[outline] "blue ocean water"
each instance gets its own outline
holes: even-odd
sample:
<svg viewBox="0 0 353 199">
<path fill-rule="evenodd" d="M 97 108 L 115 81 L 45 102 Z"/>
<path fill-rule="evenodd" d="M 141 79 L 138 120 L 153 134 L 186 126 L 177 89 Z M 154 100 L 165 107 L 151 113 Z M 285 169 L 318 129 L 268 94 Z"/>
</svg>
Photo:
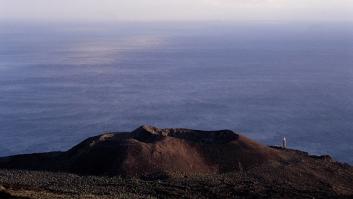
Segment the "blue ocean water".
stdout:
<svg viewBox="0 0 353 199">
<path fill-rule="evenodd" d="M 267 22 L 255 23 L 174 23 L 65 24 L 29 24 L 9 23 L 0 25 L 0 155 L 57 150 L 65 150 L 87 137 L 106 131 L 129 131 L 143 124 L 149 124 L 161 127 L 180 127 L 200 129 L 232 129 L 263 143 L 273 145 L 280 144 L 283 136 L 287 137 L 289 147 L 307 151 L 316 154 L 329 154 L 342 161 L 353 163 L 353 27 L 346 24 L 284 24 Z"/>
</svg>

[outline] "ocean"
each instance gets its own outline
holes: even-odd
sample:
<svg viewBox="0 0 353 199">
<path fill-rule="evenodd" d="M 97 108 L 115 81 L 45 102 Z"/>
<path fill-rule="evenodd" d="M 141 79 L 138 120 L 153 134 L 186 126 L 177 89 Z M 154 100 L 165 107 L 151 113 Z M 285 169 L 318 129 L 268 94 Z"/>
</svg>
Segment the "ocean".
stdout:
<svg viewBox="0 0 353 199">
<path fill-rule="evenodd" d="M 231 129 L 262 143 L 270 145 L 280 145 L 283 137 L 287 137 L 288 147 L 307 151 L 313 154 L 329 154 L 338 160 L 353 164 L 353 26 L 346 24 L 323 24 L 260 22 L 192 22 L 126 23 L 83 24 L 66 23 L 48 24 L 0 23 L 0 156 L 57 150 L 66 150 L 86 138 L 107 131 L 130 131 L 145 123 L 161 127 L 180 127 L 206 130 Z"/>
</svg>

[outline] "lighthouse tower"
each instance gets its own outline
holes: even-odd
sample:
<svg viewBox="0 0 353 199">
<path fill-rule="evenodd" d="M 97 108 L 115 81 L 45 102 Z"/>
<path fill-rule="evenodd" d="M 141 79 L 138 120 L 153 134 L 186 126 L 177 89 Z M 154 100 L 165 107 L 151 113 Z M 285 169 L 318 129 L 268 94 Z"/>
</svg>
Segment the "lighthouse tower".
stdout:
<svg viewBox="0 0 353 199">
<path fill-rule="evenodd" d="M 282 143 L 282 147 L 285 148 L 287 148 L 287 142 L 286 137 L 283 137 Z"/>
</svg>

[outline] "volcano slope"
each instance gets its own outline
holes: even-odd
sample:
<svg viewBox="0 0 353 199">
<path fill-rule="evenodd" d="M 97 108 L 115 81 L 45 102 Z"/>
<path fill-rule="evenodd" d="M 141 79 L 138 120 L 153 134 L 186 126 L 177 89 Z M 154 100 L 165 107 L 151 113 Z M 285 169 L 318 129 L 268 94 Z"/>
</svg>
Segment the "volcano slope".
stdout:
<svg viewBox="0 0 353 199">
<path fill-rule="evenodd" d="M 107 133 L 89 138 L 65 152 L 53 152 L 12 156 L 0 158 L 0 182 L 9 194 L 20 197 L 51 198 L 69 198 L 73 197 L 112 198 L 126 197 L 131 198 L 148 197 L 167 198 L 179 197 L 194 198 L 250 198 L 254 197 L 289 198 L 346 198 L 353 197 L 353 168 L 347 164 L 338 163 L 328 156 L 311 156 L 307 153 L 295 150 L 264 146 L 229 130 L 211 131 L 204 131 L 185 129 L 162 129 L 150 126 L 142 126 L 131 132 Z"/>
<path fill-rule="evenodd" d="M 229 130 L 211 131 L 201 131 L 185 129 L 161 129 L 150 126 L 143 126 L 130 133 L 107 133 L 94 137 L 89 138 L 66 152 L 56 152 L 13 156 L 0 159 L 0 167 L 5 168 L 38 170 L 55 171 L 59 171 L 90 175 L 112 175 L 135 176 L 143 176 L 163 173 L 168 175 L 181 174 L 214 174 L 223 173 L 239 169 L 246 169 L 270 160 L 275 161 L 281 161 L 281 156 L 279 152 L 270 148 L 256 143 Z"/>
</svg>

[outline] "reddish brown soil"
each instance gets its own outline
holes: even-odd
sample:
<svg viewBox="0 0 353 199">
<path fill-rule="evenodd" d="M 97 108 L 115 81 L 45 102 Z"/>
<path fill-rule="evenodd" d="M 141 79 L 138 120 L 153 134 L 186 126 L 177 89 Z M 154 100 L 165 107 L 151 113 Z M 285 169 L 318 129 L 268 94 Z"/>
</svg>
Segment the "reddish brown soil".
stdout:
<svg viewBox="0 0 353 199">
<path fill-rule="evenodd" d="M 48 170 L 63 171 L 84 174 L 96 174 L 142 176 L 157 174 L 179 175 L 202 174 L 214 174 L 249 168 L 269 160 L 276 161 L 282 159 L 277 151 L 263 145 L 254 142 L 229 130 L 213 131 L 201 131 L 185 129 L 161 129 L 149 126 L 143 126 L 129 133 L 107 133 L 95 137 L 89 138 L 66 152 L 49 153 L 25 155 L 14 156 L 6 158 L 0 159 L 0 168 L 15 168 L 39 170 Z"/>
</svg>

